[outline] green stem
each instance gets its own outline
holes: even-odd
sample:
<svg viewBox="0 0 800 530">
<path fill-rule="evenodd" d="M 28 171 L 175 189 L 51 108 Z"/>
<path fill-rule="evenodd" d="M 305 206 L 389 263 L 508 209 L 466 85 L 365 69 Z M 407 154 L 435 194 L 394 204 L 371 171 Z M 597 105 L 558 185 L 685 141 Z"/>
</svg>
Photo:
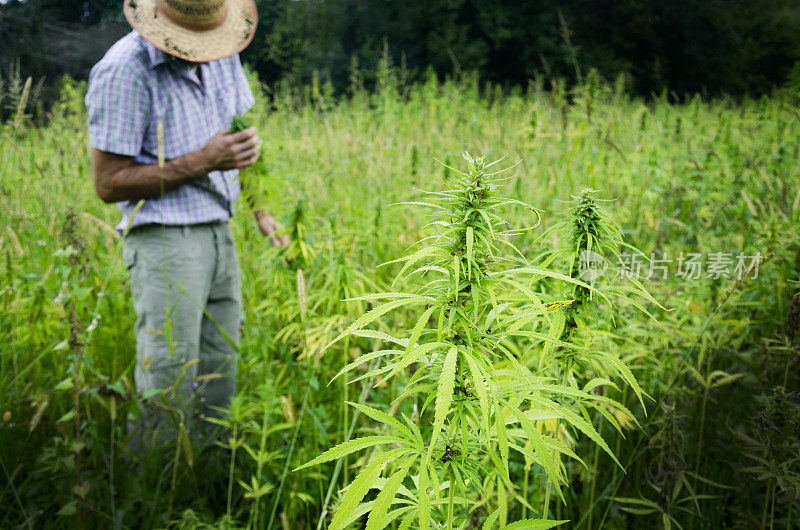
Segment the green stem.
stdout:
<svg viewBox="0 0 800 530">
<path fill-rule="evenodd" d="M 544 493 L 544 506 L 542 506 L 542 519 L 546 519 L 549 517 L 550 509 L 550 484 L 545 476 Z"/>
<path fill-rule="evenodd" d="M 349 386 L 346 377 L 342 377 L 343 410 L 343 418 L 342 429 L 349 424 L 349 406 L 346 404 L 349 400 Z M 349 335 L 344 339 L 343 350 L 343 362 L 342 366 L 346 366 L 350 363 L 349 356 L 350 335 Z M 349 474 L 348 455 L 346 455 L 343 460 L 343 470 L 344 468 L 343 479 L 345 485 L 349 483 Z"/>
<path fill-rule="evenodd" d="M 589 511 L 587 528 L 593 528 L 592 523 L 594 508 L 593 510 L 595 500 L 597 476 L 599 457 L 599 445 L 595 444 L 594 449 L 592 472 L 591 481 Z"/>
<path fill-rule="evenodd" d="M 450 482 L 448 496 L 448 507 L 447 526 L 447 530 L 452 530 L 453 526 L 454 510 L 454 496 L 455 482 L 453 474 L 451 470 L 450 475 Z"/>
<path fill-rule="evenodd" d="M 235 442 L 237 439 L 237 424 L 234 423 L 233 428 L 233 440 L 234 442 L 231 447 L 231 459 L 229 469 L 229 480 L 227 496 L 226 512 L 229 517 L 231 516 L 232 495 L 236 453 L 237 446 Z"/>
<path fill-rule="evenodd" d="M 175 444 L 175 451 L 172 468 L 172 473 L 169 497 L 168 502 L 167 514 L 166 518 L 169 519 L 173 507 L 174 493 L 176 490 L 175 486 L 177 479 L 178 464 L 180 459 L 180 455 L 182 443 L 181 438 L 182 430 L 184 427 L 183 418 L 181 417 L 178 429 L 178 438 Z"/>
<path fill-rule="evenodd" d="M 260 485 L 262 474 L 263 464 L 263 460 L 261 457 L 265 452 L 268 416 L 270 411 L 269 403 L 265 401 L 263 405 L 264 409 L 261 428 L 261 436 L 259 448 L 259 456 L 256 474 L 256 479 Z M 261 497 L 256 497 L 252 508 L 251 509 L 251 521 L 253 521 L 254 527 L 258 525 Z"/>
<path fill-rule="evenodd" d="M 706 416 L 707 404 L 709 396 L 709 385 L 704 381 L 704 390 L 701 408 L 701 414 L 700 425 L 698 435 L 698 441 L 695 459 L 694 474 L 692 487 L 695 492 L 697 491 L 697 477 L 699 473 L 702 450 L 704 439 L 704 432 Z M 710 372 L 713 351 L 708 354 L 706 361 L 706 368 L 704 377 L 707 377 Z M 691 517 L 689 524 L 689 530 L 692 530 L 694 525 L 694 517 Z"/>
<path fill-rule="evenodd" d="M 546 520 L 548 517 L 549 511 L 549 507 L 551 491 L 551 487 L 549 483 L 545 472 L 545 495 L 543 507 L 542 512 L 542 518 Z"/>
<path fill-rule="evenodd" d="M 114 490 L 114 473 L 115 447 L 116 441 L 114 437 L 116 422 L 116 412 L 111 415 L 111 432 L 109 448 L 110 452 L 109 465 L 109 482 L 111 502 L 111 508 L 112 520 L 116 522 L 116 504 Z M 116 398 L 112 395 L 111 402 L 112 410 L 116 411 Z"/>
<path fill-rule="evenodd" d="M 702 404 L 701 407 L 701 413 L 700 426 L 698 436 L 698 445 L 696 453 L 694 472 L 696 476 L 699 472 L 700 462 L 704 435 L 704 429 L 709 391 L 708 386 L 706 386 L 704 391 Z M 697 484 L 697 480 L 695 477 L 693 487 Z"/>
<path fill-rule="evenodd" d="M 770 521 L 769 530 L 773 530 L 774 522 L 775 508 L 776 486 L 776 482 L 773 482 L 772 493 L 771 503 L 770 516 Z"/>
<path fill-rule="evenodd" d="M 77 319 L 76 312 L 74 306 L 70 306 L 69 317 L 71 326 L 69 342 L 73 350 L 73 371 L 74 399 L 75 416 L 74 417 L 74 433 L 76 445 L 81 443 L 81 431 L 80 426 L 81 422 L 80 405 L 80 365 L 81 361 L 80 356 L 81 351 L 80 343 L 78 342 Z M 76 479 L 78 485 L 83 484 L 82 475 L 82 470 L 81 455 L 80 451 L 76 451 L 74 456 Z M 85 527 L 85 515 L 82 506 L 78 503 L 77 512 L 77 517 L 80 529 Z"/>
<path fill-rule="evenodd" d="M 549 516 L 549 507 L 551 492 L 551 488 L 545 471 L 545 478 L 544 482 L 545 486 L 545 495 L 544 504 L 542 512 L 542 518 L 546 520 Z M 572 369 L 571 362 L 568 367 L 563 371 L 561 383 L 563 387 L 568 385 Z M 556 421 L 553 435 L 556 440 L 558 438 L 559 426 L 558 419 Z M 555 451 L 549 453 L 552 455 Z"/>
<path fill-rule="evenodd" d="M 765 495 L 764 506 L 762 512 L 762 517 L 761 526 L 763 529 L 766 525 L 766 521 L 769 504 L 770 490 L 769 488 L 768 488 Z"/>
<path fill-rule="evenodd" d="M 528 492 L 529 480 L 530 466 L 526 463 L 524 471 L 523 492 L 523 498 L 528 502 Z M 527 506 L 523 503 L 522 510 L 522 519 L 527 519 Z"/>
</svg>

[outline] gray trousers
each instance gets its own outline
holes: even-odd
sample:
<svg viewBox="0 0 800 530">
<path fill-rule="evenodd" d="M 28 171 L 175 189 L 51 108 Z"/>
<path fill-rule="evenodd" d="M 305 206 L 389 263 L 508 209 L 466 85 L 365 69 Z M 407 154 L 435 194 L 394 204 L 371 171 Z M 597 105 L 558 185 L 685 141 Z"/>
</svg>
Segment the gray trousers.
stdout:
<svg viewBox="0 0 800 530">
<path fill-rule="evenodd" d="M 147 225 L 132 229 L 125 238 L 123 253 L 124 262 L 130 273 L 134 308 L 137 316 L 135 328 L 137 361 L 134 378 L 139 393 L 152 389 L 165 389 L 166 407 L 158 413 L 145 413 L 145 423 L 140 424 L 145 436 L 159 430 L 159 425 L 169 424 L 157 438 L 163 439 L 173 438 L 175 426 L 182 422 L 194 436 L 210 425 L 202 419 L 206 416 L 219 416 L 213 407 L 226 407 L 235 393 L 241 317 L 241 286 L 236 250 L 229 223 L 225 221 L 195 225 L 177 226 Z"/>
</svg>

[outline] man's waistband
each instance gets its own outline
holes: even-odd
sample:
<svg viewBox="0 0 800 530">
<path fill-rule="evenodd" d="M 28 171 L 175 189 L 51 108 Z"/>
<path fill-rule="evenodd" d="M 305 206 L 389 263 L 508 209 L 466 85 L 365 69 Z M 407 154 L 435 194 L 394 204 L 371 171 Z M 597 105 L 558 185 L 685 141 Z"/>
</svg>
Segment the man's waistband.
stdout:
<svg viewBox="0 0 800 530">
<path fill-rule="evenodd" d="M 133 226 L 128 233 L 130 234 L 135 232 L 140 233 L 157 229 L 172 230 L 180 230 L 185 233 L 187 229 L 191 230 L 207 228 L 212 228 L 224 226 L 229 224 L 229 220 L 214 220 L 200 223 L 182 224 L 145 223 Z"/>
</svg>

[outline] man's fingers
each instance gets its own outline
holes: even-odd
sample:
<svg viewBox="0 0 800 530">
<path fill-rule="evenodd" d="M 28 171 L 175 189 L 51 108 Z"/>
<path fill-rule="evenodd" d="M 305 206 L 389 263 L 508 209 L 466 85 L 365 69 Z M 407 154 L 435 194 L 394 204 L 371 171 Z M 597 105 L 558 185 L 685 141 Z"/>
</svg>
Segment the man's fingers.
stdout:
<svg viewBox="0 0 800 530">
<path fill-rule="evenodd" d="M 261 139 L 257 136 L 235 144 L 231 146 L 231 150 L 235 155 L 243 151 L 255 148 L 259 148 L 262 144 Z"/>
<path fill-rule="evenodd" d="M 230 138 L 234 143 L 238 143 L 255 138 L 257 139 L 258 137 L 257 129 L 255 127 L 251 127 L 235 133 L 230 133 Z"/>
<path fill-rule="evenodd" d="M 270 239 L 270 243 L 274 246 L 283 246 L 288 244 L 289 242 L 289 236 L 285 234 L 284 235 L 276 236 L 271 236 Z"/>
<path fill-rule="evenodd" d="M 239 162 L 244 161 L 253 160 L 253 161 L 257 160 L 260 154 L 260 147 L 253 147 L 249 149 L 238 154 L 236 157 Z"/>
<path fill-rule="evenodd" d="M 260 150 L 258 148 L 254 148 L 237 156 L 236 168 L 241 169 L 252 166 L 258 159 L 260 154 Z"/>
<path fill-rule="evenodd" d="M 259 157 L 259 153 L 257 152 L 247 161 L 248 167 L 253 166 L 257 161 Z"/>
</svg>

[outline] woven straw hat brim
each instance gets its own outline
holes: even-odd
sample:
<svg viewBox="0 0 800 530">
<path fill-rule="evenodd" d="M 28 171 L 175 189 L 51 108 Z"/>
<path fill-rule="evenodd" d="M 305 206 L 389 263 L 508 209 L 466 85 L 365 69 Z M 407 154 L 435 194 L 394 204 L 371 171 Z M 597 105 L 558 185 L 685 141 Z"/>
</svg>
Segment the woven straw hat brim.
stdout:
<svg viewBox="0 0 800 530">
<path fill-rule="evenodd" d="M 249 45 L 254 35 L 258 17 L 254 0 L 228 0 L 228 16 L 219 27 L 210 30 L 200 31 L 187 29 L 175 23 L 159 11 L 155 0 L 124 0 L 124 13 L 131 26 L 136 30 L 149 42 L 166 53 L 192 62 L 204 62 L 227 57 L 240 52 Z"/>
</svg>

